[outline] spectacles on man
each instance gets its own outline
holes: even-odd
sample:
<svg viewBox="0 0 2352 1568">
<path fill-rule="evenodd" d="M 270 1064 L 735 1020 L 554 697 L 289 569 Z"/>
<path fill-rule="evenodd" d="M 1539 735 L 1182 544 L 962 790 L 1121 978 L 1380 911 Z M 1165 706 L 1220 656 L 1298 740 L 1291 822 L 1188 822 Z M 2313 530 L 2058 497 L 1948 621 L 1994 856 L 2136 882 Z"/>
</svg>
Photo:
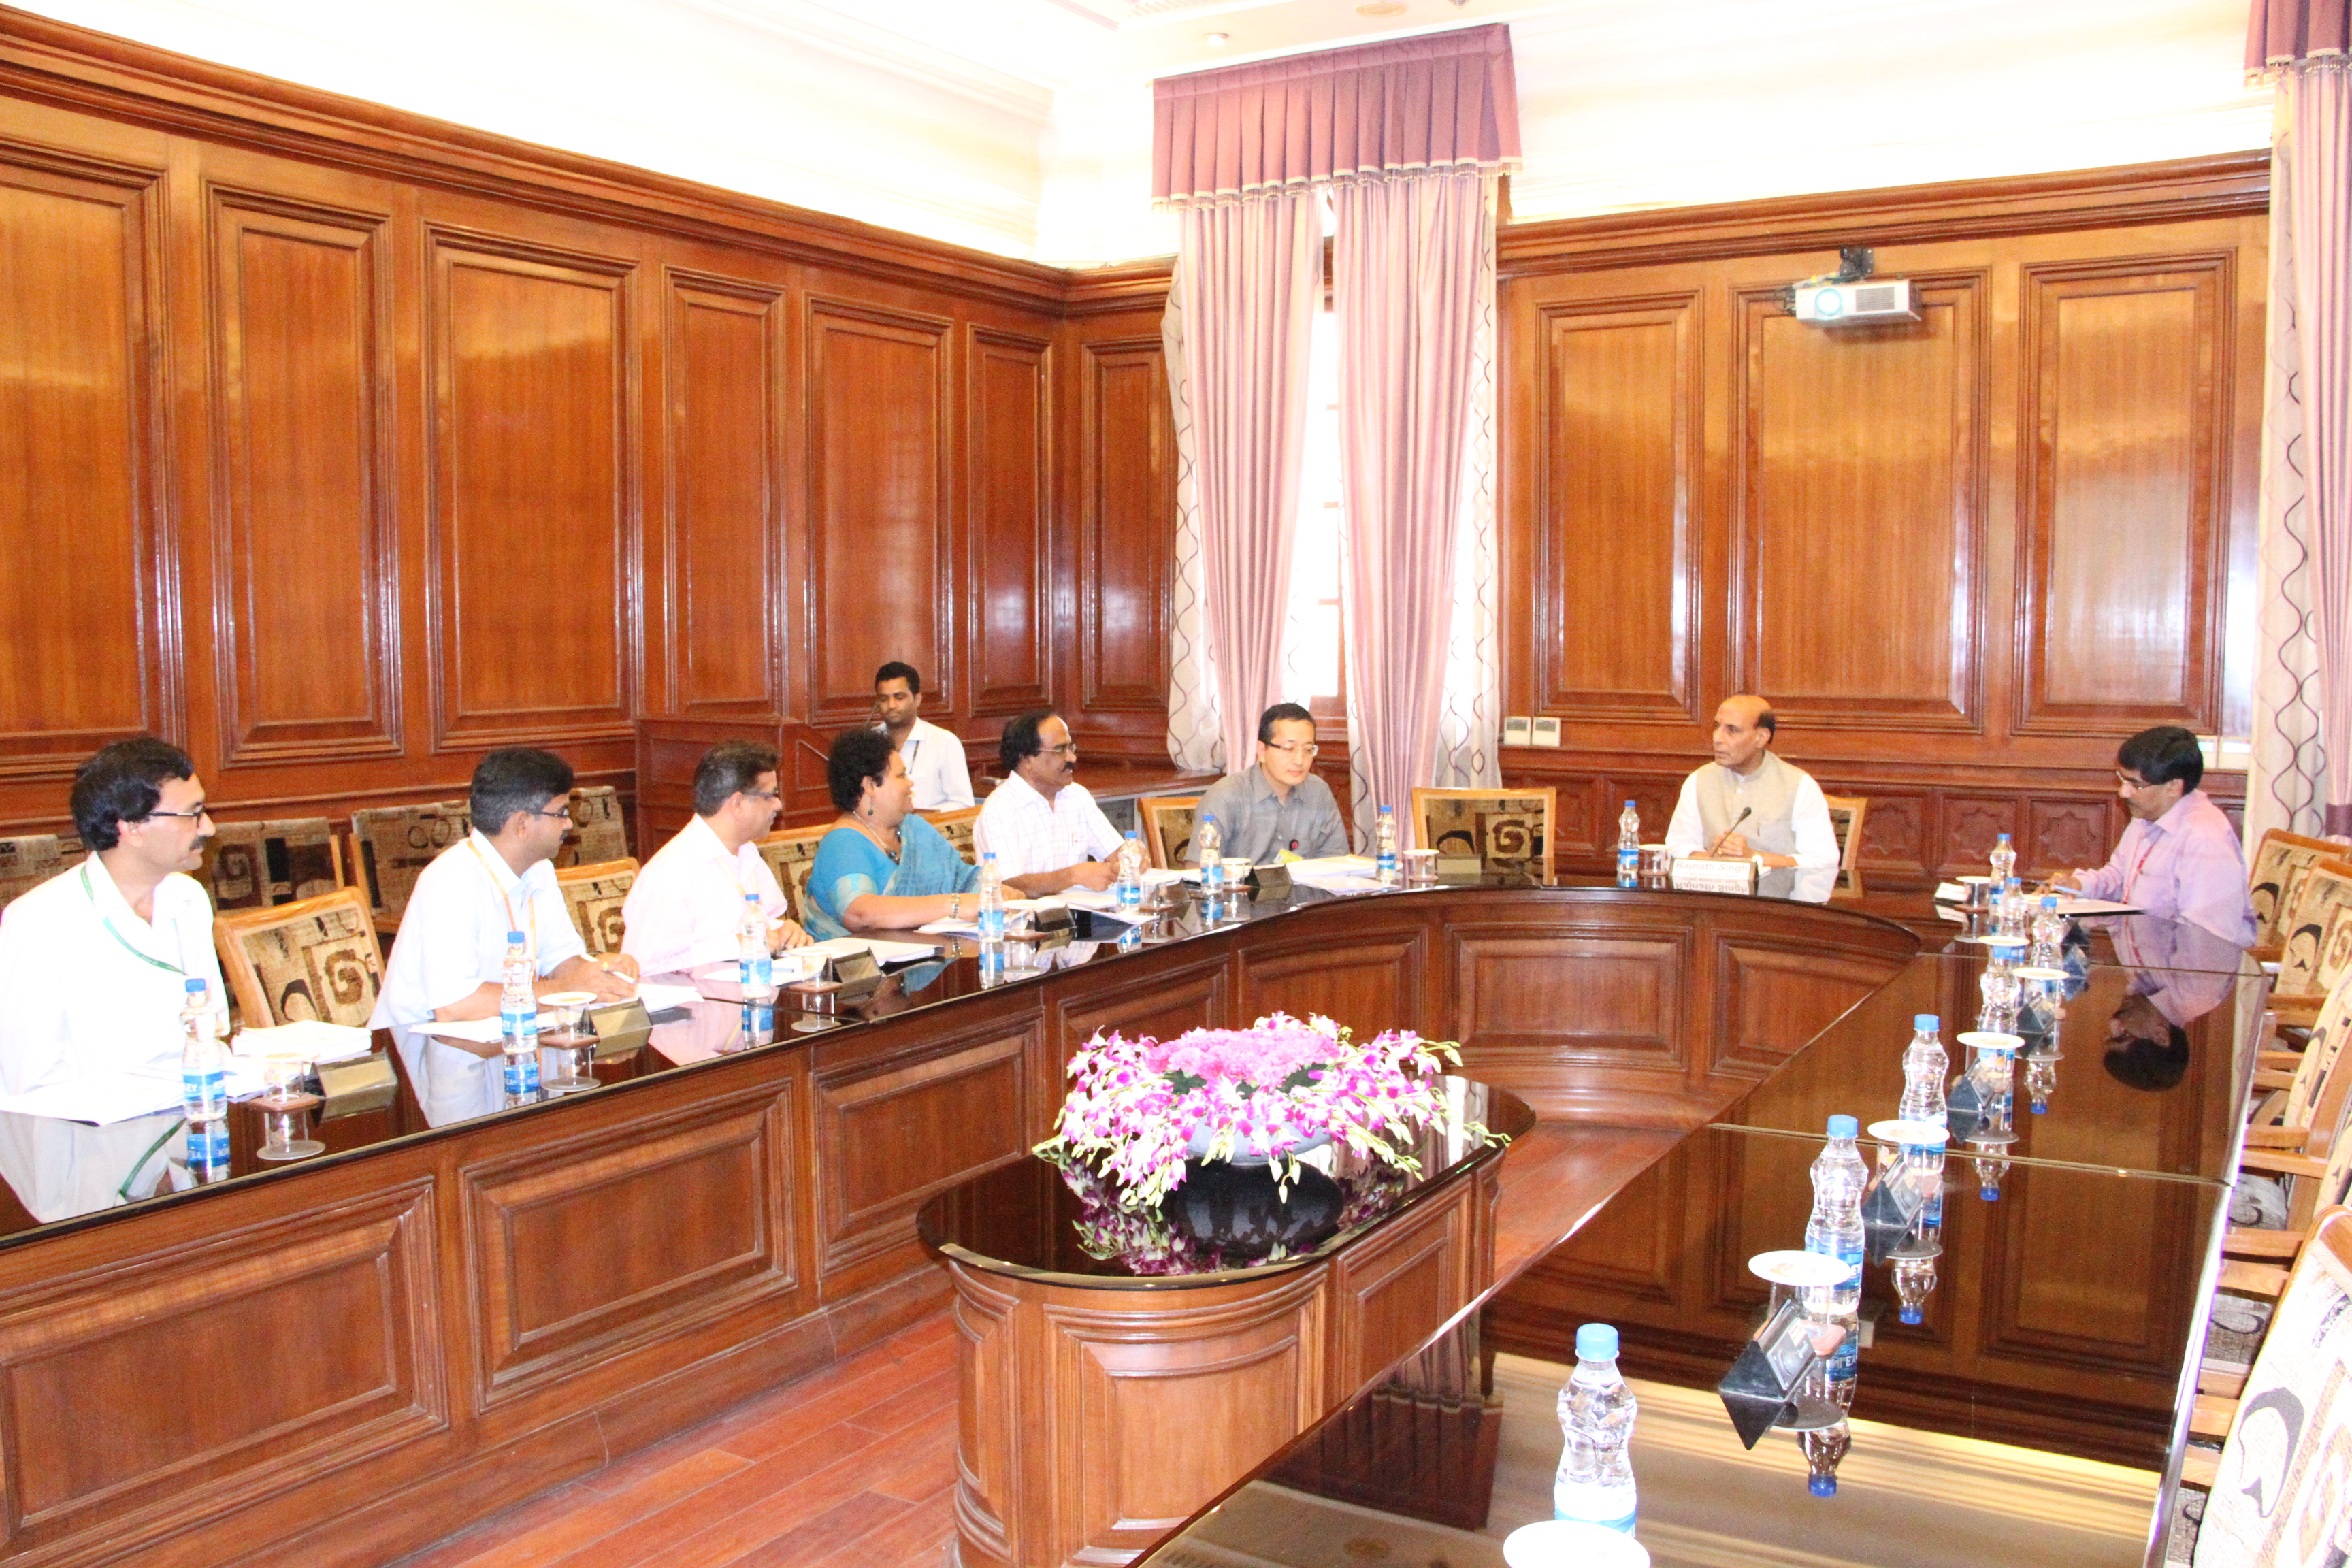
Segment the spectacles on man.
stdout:
<svg viewBox="0 0 2352 1568">
<path fill-rule="evenodd" d="M 570 811 L 566 809 L 558 810 L 534 809 L 530 814 L 548 818 L 563 821 L 568 824 L 572 821 Z"/>
<path fill-rule="evenodd" d="M 2134 791 L 2152 787 L 2150 782 L 2119 769 L 2115 773 L 2121 787 Z"/>
<path fill-rule="evenodd" d="M 740 792 L 748 799 L 772 801 L 780 799 L 780 792 L 750 789 Z"/>
<path fill-rule="evenodd" d="M 1265 742 L 1267 748 L 1292 757 L 1311 759 L 1319 753 L 1319 745 L 1315 742 Z"/>
<path fill-rule="evenodd" d="M 1064 744 L 1042 746 L 1040 750 L 1045 753 L 1066 757 L 1075 757 L 1078 752 L 1077 742 L 1072 742 Z"/>
<path fill-rule="evenodd" d="M 158 818 L 173 818 L 194 821 L 209 816 L 208 806 L 201 802 L 194 809 L 186 811 L 166 811 L 159 809 L 152 810 L 142 818 L 136 819 L 142 821 Z"/>
</svg>

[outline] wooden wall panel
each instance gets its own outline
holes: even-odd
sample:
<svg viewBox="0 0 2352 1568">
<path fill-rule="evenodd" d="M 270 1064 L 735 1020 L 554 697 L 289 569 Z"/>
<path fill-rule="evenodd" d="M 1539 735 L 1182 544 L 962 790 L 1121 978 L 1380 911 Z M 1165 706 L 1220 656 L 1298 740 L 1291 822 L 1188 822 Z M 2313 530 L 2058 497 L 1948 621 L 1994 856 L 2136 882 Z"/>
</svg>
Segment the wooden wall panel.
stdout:
<svg viewBox="0 0 2352 1568">
<path fill-rule="evenodd" d="M 216 450 L 223 500 L 215 535 L 217 678 L 224 763 L 330 762 L 400 753 L 399 548 L 393 512 L 392 283 L 385 239 L 388 214 L 347 212 L 216 188 L 212 193 Z"/>
<path fill-rule="evenodd" d="M 814 683 L 807 713 L 814 722 L 855 722 L 871 715 L 874 669 L 890 658 L 910 661 L 941 689 L 952 690 L 961 652 L 952 626 L 950 584 L 957 570 L 951 523 L 952 351 L 948 321 L 837 299 L 812 297 L 806 328 L 811 580 L 805 648 Z"/>
<path fill-rule="evenodd" d="M 1081 662 L 1079 700 L 1086 710 L 1165 714 L 1169 668 L 1169 608 L 1174 541 L 1176 458 L 1163 353 L 1156 337 L 1090 341 L 1083 346 L 1081 514 L 1076 592 Z"/>
<path fill-rule="evenodd" d="M 1683 1019 L 1691 948 L 1687 933 L 1624 931 L 1613 936 L 1562 936 L 1482 930 L 1451 936 L 1451 993 L 1456 1011 L 1448 1036 L 1462 1042 L 1465 1065 L 1473 1073 L 1528 1094 L 1509 1069 L 1549 1075 L 1572 1064 L 1680 1070 L 1685 1060 Z"/>
<path fill-rule="evenodd" d="M 2205 731 L 2219 718 L 2216 652 L 2226 519 L 2221 515 L 2230 386 L 2221 372 L 2230 358 L 2222 335 L 2231 318 L 2230 258 L 2028 268 L 2024 276 L 2027 405 L 2021 580 L 2027 647 L 2020 700 L 2020 731 L 2063 733 L 2087 727 L 2124 731 L 2165 720 Z"/>
<path fill-rule="evenodd" d="M 8 368 L 0 380 L 0 432 L 9 479 L 0 486 L 0 537 L 12 568 L 0 575 L 0 619 L 8 628 L 9 657 L 0 660 L 0 776 L 63 781 L 99 742 L 142 729 L 180 733 L 172 536 L 161 522 L 161 249 L 154 173 L 10 145 L 0 155 L 0 320 Z"/>
<path fill-rule="evenodd" d="M 966 493 L 970 511 L 964 576 L 971 713 L 1013 713 L 1050 700 L 1052 665 L 1052 558 L 1047 532 L 1047 500 L 1051 487 L 1047 341 L 973 328 L 967 350 L 971 431 L 968 440 Z"/>
<path fill-rule="evenodd" d="M 662 517 L 667 592 L 664 629 L 670 706 L 680 714 L 761 715 L 782 711 L 787 687 L 781 609 L 789 593 L 783 572 L 782 513 L 786 308 L 782 289 L 672 269 L 667 274 L 667 502 Z"/>
<path fill-rule="evenodd" d="M 635 517 L 629 263 L 446 229 L 430 233 L 433 542 L 436 745 L 561 742 L 628 734 L 634 703 L 628 656 Z"/>
</svg>

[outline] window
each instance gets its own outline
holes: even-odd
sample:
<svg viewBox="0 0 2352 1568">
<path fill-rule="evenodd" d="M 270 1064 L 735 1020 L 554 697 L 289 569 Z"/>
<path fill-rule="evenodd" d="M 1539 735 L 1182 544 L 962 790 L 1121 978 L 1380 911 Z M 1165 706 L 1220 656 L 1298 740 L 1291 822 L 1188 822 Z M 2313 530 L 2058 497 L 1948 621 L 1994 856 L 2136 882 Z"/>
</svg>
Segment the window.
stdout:
<svg viewBox="0 0 2352 1568">
<path fill-rule="evenodd" d="M 1345 722 L 1345 696 L 1341 609 L 1342 492 L 1340 484 L 1336 321 L 1328 305 L 1315 319 L 1309 372 L 1309 407 L 1298 513 L 1294 532 L 1283 698 L 1307 705 L 1319 719 Z"/>
</svg>

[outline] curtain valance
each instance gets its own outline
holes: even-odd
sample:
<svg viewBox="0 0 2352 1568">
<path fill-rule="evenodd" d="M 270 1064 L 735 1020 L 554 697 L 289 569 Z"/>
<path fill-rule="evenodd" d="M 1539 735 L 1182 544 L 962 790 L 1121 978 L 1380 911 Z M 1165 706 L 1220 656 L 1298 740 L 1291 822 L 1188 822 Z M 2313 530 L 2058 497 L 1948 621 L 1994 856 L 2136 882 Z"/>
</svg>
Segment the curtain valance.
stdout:
<svg viewBox="0 0 2352 1568">
<path fill-rule="evenodd" d="M 1492 171 L 1517 165 L 1520 146 L 1508 26 L 1494 25 L 1164 79 L 1155 81 L 1154 200 L 1171 207 L 1382 174 L 1469 168 Z"/>
<path fill-rule="evenodd" d="M 2312 59 L 2342 61 L 2352 49 L 2352 0 L 2252 0 L 2245 68 L 2255 74 L 2290 68 Z"/>
</svg>

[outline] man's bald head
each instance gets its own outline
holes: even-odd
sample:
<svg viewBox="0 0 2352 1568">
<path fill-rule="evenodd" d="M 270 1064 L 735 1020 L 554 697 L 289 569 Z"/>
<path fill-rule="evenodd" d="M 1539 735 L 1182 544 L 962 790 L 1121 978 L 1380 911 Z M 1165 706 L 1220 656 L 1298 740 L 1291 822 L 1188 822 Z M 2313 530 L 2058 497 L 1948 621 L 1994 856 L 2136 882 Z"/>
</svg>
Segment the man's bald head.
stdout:
<svg viewBox="0 0 2352 1568">
<path fill-rule="evenodd" d="M 1777 722 L 1771 706 L 1761 697 L 1748 692 L 1727 696 L 1716 710 L 1712 727 L 1712 742 L 1716 762 L 1743 775 L 1752 773 L 1771 743 Z"/>
</svg>

